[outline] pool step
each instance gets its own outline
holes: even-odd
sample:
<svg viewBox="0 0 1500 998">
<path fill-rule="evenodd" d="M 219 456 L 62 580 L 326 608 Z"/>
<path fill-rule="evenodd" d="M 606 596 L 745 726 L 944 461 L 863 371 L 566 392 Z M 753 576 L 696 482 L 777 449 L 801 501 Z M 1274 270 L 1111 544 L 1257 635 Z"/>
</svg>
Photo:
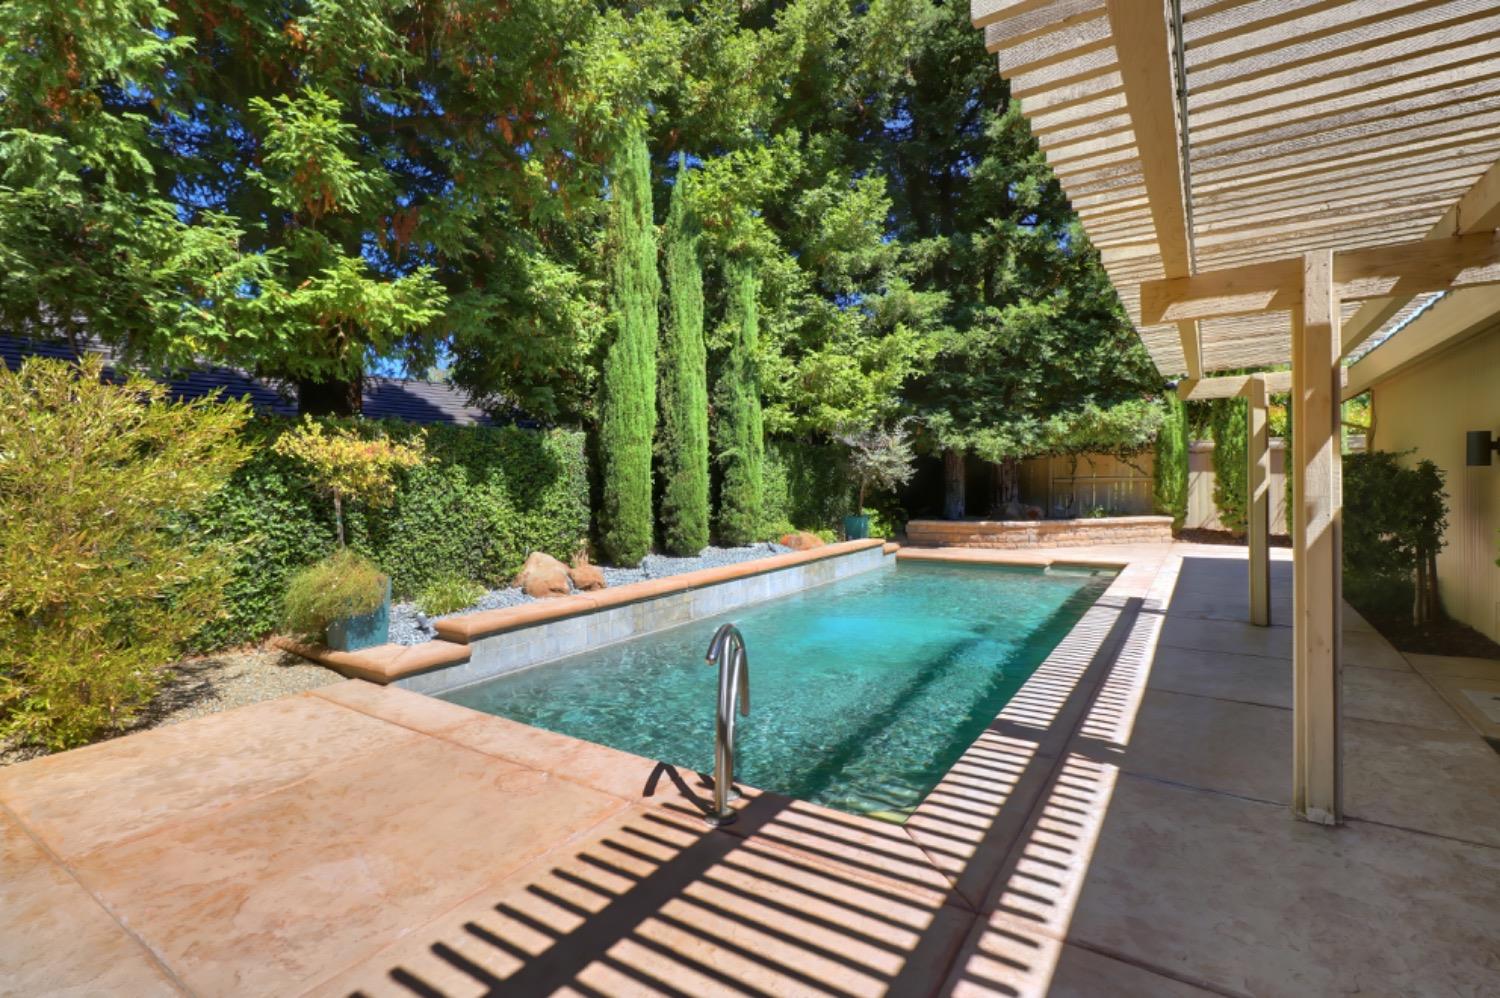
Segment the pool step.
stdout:
<svg viewBox="0 0 1500 998">
<path fill-rule="evenodd" d="M 322 645 L 299 642 L 290 638 L 277 636 L 269 640 L 272 645 L 328 667 L 345 676 L 384 685 L 405 677 L 468 662 L 471 655 L 469 645 L 440 640 L 434 640 L 415 645 L 384 644 L 356 651 L 337 651 Z"/>
</svg>

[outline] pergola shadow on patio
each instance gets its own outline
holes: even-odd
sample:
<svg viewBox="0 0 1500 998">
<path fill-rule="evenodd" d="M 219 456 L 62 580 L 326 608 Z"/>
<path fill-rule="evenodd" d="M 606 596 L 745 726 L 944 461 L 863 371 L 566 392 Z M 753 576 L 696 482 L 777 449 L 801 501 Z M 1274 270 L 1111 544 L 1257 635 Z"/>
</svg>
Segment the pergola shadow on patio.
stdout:
<svg viewBox="0 0 1500 998">
<path fill-rule="evenodd" d="M 1243 551 L 1177 545 L 1134 549 L 1115 583 L 904 826 L 871 821 L 765 793 L 749 793 L 738 824 L 712 831 L 670 785 L 642 798 L 653 762 L 409 693 L 356 681 L 23 764 L 0 773 L 0 965 L 16 992 L 467 995 L 489 994 L 1181 994 L 1322 993 L 1355 986 L 1374 993 L 1481 993 L 1493 979 L 1500 915 L 1500 761 L 1395 652 L 1351 613 L 1345 616 L 1348 822 L 1334 831 L 1294 820 L 1289 809 L 1290 628 L 1248 624 Z M 1272 562 L 1273 604 L 1285 603 L 1286 561 Z M 1053 552 L 1057 557 L 1121 557 L 1114 547 Z"/>
</svg>

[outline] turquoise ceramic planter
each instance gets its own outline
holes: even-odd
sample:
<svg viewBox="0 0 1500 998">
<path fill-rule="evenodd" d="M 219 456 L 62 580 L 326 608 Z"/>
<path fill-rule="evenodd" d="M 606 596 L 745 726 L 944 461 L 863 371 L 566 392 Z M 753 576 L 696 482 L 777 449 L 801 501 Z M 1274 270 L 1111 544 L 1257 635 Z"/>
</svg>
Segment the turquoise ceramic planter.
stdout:
<svg viewBox="0 0 1500 998">
<path fill-rule="evenodd" d="M 869 537 L 870 523 L 870 517 L 862 515 L 846 516 L 843 521 L 846 540 L 864 539 Z"/>
<path fill-rule="evenodd" d="M 382 604 L 369 613 L 332 622 L 326 628 L 326 643 L 329 648 L 341 651 L 354 651 L 387 643 L 389 636 L 389 615 L 391 599 L 390 582 L 387 578 Z"/>
</svg>

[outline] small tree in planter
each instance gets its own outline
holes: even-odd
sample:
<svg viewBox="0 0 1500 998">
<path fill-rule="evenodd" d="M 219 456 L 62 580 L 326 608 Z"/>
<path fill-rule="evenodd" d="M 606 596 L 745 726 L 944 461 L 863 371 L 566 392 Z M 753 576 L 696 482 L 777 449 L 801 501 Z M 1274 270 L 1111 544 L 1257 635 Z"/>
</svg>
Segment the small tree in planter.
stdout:
<svg viewBox="0 0 1500 998">
<path fill-rule="evenodd" d="M 395 442 L 383 435 L 367 437 L 346 426 L 328 427 L 309 418 L 277 439 L 274 452 L 301 462 L 314 488 L 332 500 L 337 548 L 333 554 L 298 573 L 289 583 L 286 604 L 286 624 L 300 633 L 315 633 L 322 629 L 330 646 L 344 651 L 384 643 L 388 635 L 390 579 L 373 564 L 347 550 L 343 516 L 346 502 L 361 502 L 368 506 L 388 506 L 395 496 L 397 471 L 418 466 L 425 459 L 423 446 Z"/>
<path fill-rule="evenodd" d="M 855 479 L 857 491 L 857 513 L 845 517 L 845 534 L 848 539 L 859 539 L 869 535 L 869 512 L 865 508 L 865 497 L 870 490 L 892 489 L 909 481 L 914 471 L 914 454 L 911 441 L 906 432 L 907 420 L 902 420 L 889 429 L 878 425 L 839 434 L 837 439 L 849 449 L 851 472 Z"/>
</svg>

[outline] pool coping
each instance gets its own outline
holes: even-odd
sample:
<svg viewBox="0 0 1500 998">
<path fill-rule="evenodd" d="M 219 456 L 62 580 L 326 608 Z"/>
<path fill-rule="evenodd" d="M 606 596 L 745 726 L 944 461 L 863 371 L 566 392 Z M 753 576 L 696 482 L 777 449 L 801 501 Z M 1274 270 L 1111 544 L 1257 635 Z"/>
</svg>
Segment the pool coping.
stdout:
<svg viewBox="0 0 1500 998">
<path fill-rule="evenodd" d="M 456 643 L 470 643 L 478 639 L 536 624 L 590 614 L 603 610 L 727 582 L 882 546 L 886 543 L 883 539 L 872 538 L 828 544 L 804 551 L 796 551 L 612 587 L 503 608 L 442 618 L 434 622 L 439 638 Z"/>
</svg>

